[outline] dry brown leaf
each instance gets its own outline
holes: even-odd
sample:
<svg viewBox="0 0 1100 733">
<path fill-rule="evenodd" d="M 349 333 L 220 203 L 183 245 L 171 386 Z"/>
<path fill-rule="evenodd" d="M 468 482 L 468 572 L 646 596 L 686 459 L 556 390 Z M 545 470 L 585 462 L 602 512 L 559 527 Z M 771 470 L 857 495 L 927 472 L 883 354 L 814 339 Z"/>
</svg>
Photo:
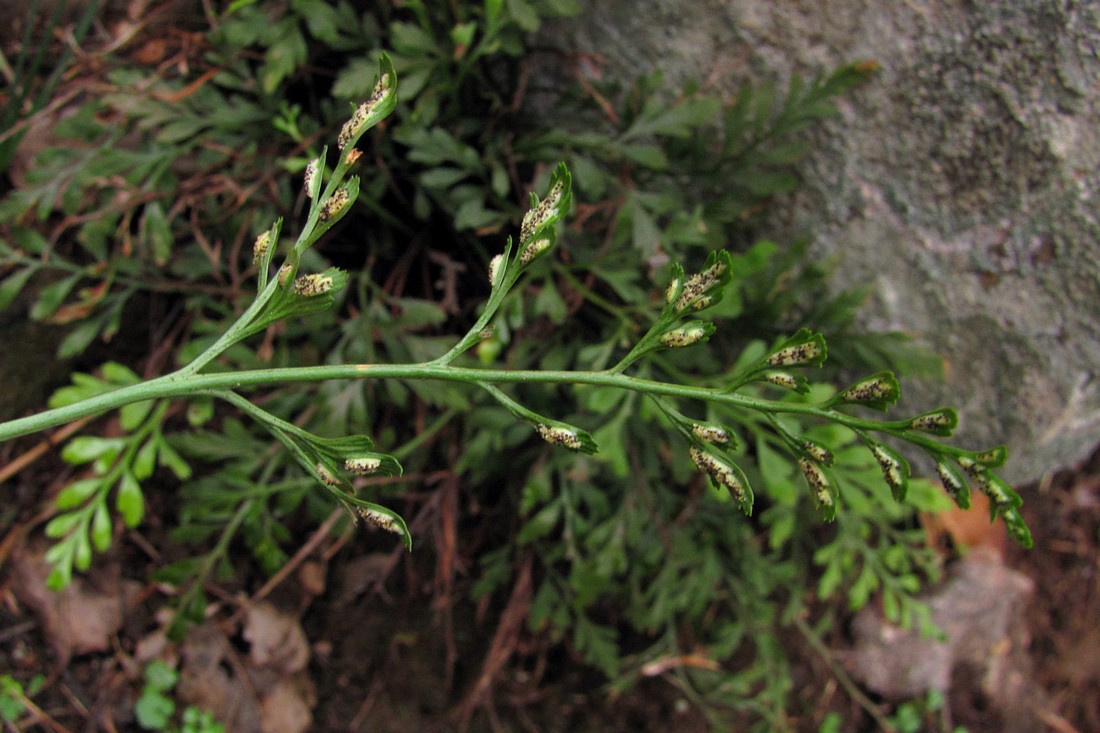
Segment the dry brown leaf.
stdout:
<svg viewBox="0 0 1100 733">
<path fill-rule="evenodd" d="M 308 729 L 312 723 L 312 692 L 308 684 L 303 687 L 302 680 L 290 678 L 283 678 L 278 681 L 264 697 L 261 703 L 262 713 L 262 726 L 264 733 L 302 733 Z"/>
<path fill-rule="evenodd" d="M 248 659 L 238 658 L 233 645 L 222 630 L 212 623 L 192 630 L 180 650 L 183 661 L 177 692 L 181 700 L 210 711 L 236 733 L 303 733 L 312 723 L 312 708 L 316 703 L 313 685 L 306 671 L 310 653 L 307 639 L 296 619 L 267 603 L 258 603 L 248 611 L 242 635 L 250 645 Z"/>
<path fill-rule="evenodd" d="M 242 637 L 250 644 L 249 660 L 257 667 L 266 667 L 283 674 L 290 674 L 304 669 L 309 660 L 310 652 L 308 640 L 296 618 L 280 611 L 268 603 L 258 603 L 248 610 Z"/>
<path fill-rule="evenodd" d="M 298 568 L 298 579 L 303 591 L 312 596 L 319 596 L 324 594 L 327 582 L 327 565 L 322 562 L 314 560 L 307 560 Z"/>
<path fill-rule="evenodd" d="M 237 668 L 230 661 L 232 650 L 228 639 L 216 625 L 209 623 L 189 631 L 180 651 L 183 662 L 175 692 L 181 701 L 211 712 L 215 718 L 236 733 L 262 733 L 260 707 L 251 687 L 232 673 Z"/>
<path fill-rule="evenodd" d="M 360 556 L 341 564 L 337 571 L 339 582 L 340 592 L 336 600 L 337 608 L 352 605 L 357 597 L 374 587 L 391 572 L 395 563 L 391 553 L 376 552 Z"/>
<path fill-rule="evenodd" d="M 49 590 L 45 584 L 51 569 L 44 559 L 45 546 L 23 546 L 14 550 L 10 565 L 14 592 L 18 600 L 32 610 L 38 618 L 48 641 L 62 665 L 75 655 L 111 649 L 111 638 L 121 628 L 128 598 L 133 599 L 141 586 L 131 581 L 123 581 L 116 563 L 100 562 L 87 577 L 76 576 L 68 588 L 58 592 Z"/>
</svg>

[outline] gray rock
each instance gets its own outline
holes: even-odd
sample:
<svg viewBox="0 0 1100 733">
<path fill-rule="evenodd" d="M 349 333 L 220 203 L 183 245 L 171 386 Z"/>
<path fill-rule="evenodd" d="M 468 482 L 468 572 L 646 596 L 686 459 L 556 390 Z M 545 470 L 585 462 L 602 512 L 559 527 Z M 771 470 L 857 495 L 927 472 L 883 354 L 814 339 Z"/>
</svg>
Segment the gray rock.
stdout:
<svg viewBox="0 0 1100 733">
<path fill-rule="evenodd" d="M 581 17 L 548 32 L 583 50 L 605 55 L 606 72 L 627 80 L 661 66 L 670 85 L 689 78 L 716 80 L 721 88 L 735 89 L 744 82 L 813 73 L 861 59 L 873 59 L 883 67 L 877 77 L 842 103 L 842 114 L 816 133 L 817 153 L 804 169 L 805 186 L 773 217 L 771 234 L 780 240 L 812 235 L 817 253 L 836 261 L 835 287 L 871 283 L 874 294 L 862 317 L 871 329 L 905 331 L 921 337 L 948 363 L 947 383 L 908 385 L 903 404 L 912 410 L 954 403 L 964 420 L 959 443 L 977 448 L 1005 442 L 1014 450 L 1005 477 L 1021 483 L 1082 459 L 1100 439 L 1100 236 L 1095 200 L 1100 182 L 1100 6 L 1094 2 L 1040 0 L 982 3 L 942 0 L 879 3 L 868 0 L 793 0 L 779 4 L 746 0 L 589 0 Z"/>
</svg>

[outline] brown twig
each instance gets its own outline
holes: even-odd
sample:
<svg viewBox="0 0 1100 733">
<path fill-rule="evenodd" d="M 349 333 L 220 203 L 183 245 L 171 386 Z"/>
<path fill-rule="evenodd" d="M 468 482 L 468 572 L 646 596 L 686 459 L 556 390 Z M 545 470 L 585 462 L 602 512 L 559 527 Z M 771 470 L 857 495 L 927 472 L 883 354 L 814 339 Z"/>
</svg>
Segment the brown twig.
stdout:
<svg viewBox="0 0 1100 733">
<path fill-rule="evenodd" d="M 20 721 L 15 724 L 15 730 L 29 730 L 36 724 L 42 725 L 55 733 L 71 733 L 68 729 L 64 727 L 27 697 L 22 694 L 17 694 L 16 697 L 26 710 L 30 713 L 28 722 Z"/>
<path fill-rule="evenodd" d="M 95 417 L 86 417 L 64 426 L 0 469 L 0 484 L 31 465 L 49 450 L 54 448 L 87 425 Z"/>
<path fill-rule="evenodd" d="M 486 705 L 491 697 L 493 684 L 506 663 L 511 657 L 517 645 L 524 621 L 527 617 L 532 597 L 532 577 L 533 555 L 527 554 L 518 575 L 512 593 L 500 619 L 497 629 L 483 663 L 481 672 L 474 686 L 463 702 L 459 706 L 455 715 L 459 729 L 465 730 L 475 709 Z"/>
<path fill-rule="evenodd" d="M 864 693 L 835 659 L 832 653 L 818 637 L 801 616 L 796 615 L 793 620 L 794 627 L 800 632 L 812 649 L 816 652 L 829 668 L 835 678 L 844 688 L 849 696 L 853 700 L 871 716 L 882 731 L 886 733 L 898 733 L 897 729 L 879 710 L 875 703 Z"/>
<path fill-rule="evenodd" d="M 342 507 L 335 508 L 321 525 L 313 532 L 308 541 L 301 546 L 291 559 L 286 562 L 249 600 L 247 604 L 243 605 L 234 615 L 232 622 L 237 622 L 248 607 L 253 606 L 265 598 L 277 587 L 299 566 L 306 560 L 328 535 L 345 511 Z"/>
</svg>

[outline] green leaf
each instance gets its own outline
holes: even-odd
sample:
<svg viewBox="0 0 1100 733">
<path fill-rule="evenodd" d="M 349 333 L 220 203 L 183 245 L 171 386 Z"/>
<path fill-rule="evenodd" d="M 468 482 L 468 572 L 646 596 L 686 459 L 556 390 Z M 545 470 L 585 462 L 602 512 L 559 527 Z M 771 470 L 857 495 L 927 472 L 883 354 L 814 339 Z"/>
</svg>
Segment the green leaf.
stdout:
<svg viewBox="0 0 1100 733">
<path fill-rule="evenodd" d="M 142 381 L 141 377 L 128 367 L 122 364 L 115 362 L 106 362 L 100 367 L 100 371 L 104 379 L 113 384 L 121 386 L 127 386 L 136 384 Z"/>
<path fill-rule="evenodd" d="M 0 676 L 0 722 L 13 723 L 25 713 L 25 707 L 20 697 L 24 695 L 22 685 L 8 674 Z M 10 726 L 14 729 L 14 725 Z"/>
<path fill-rule="evenodd" d="M 732 261 L 730 253 L 724 250 L 717 250 L 709 253 L 701 271 L 684 279 L 681 268 L 673 268 L 674 280 L 666 291 L 666 299 L 665 313 L 683 314 L 705 310 L 721 303 L 725 297 L 732 277 Z"/>
<path fill-rule="evenodd" d="M 551 578 L 547 577 L 541 583 L 531 604 L 527 622 L 528 628 L 534 632 L 544 631 L 548 627 L 555 631 L 562 629 L 569 623 L 569 614 L 563 598 Z"/>
<path fill-rule="evenodd" d="M 443 324 L 447 319 L 447 313 L 439 304 L 432 301 L 416 298 L 401 298 L 397 303 L 400 315 L 395 319 L 395 324 L 403 330 L 410 331 L 418 330 L 430 326 L 437 326 Z"/>
<path fill-rule="evenodd" d="M 206 424 L 214 415 L 214 403 L 212 399 L 206 398 L 202 398 L 189 401 L 187 409 L 187 421 L 190 426 L 196 428 Z"/>
<path fill-rule="evenodd" d="M 257 289 L 262 292 L 268 285 L 272 259 L 279 247 L 279 239 L 284 218 L 278 217 L 269 229 L 259 234 L 253 244 L 253 262 L 258 274 L 258 282 Z M 328 150 L 327 146 L 322 149 L 321 156 L 311 164 L 317 166 L 310 182 L 309 197 L 314 200 L 318 200 L 323 181 L 323 162 Z"/>
<path fill-rule="evenodd" d="M 55 516 L 45 527 L 44 532 L 48 537 L 55 538 L 65 537 L 84 520 L 81 512 L 71 512 Z M 54 546 L 54 548 L 60 547 L 60 543 Z M 45 559 L 50 560 L 49 553 Z"/>
<path fill-rule="evenodd" d="M 642 116 L 621 136 L 624 141 L 653 135 L 684 139 L 690 137 L 702 123 L 714 118 L 719 110 L 719 100 L 713 96 L 686 100 L 671 104 L 652 98 Z"/>
<path fill-rule="evenodd" d="M 908 424 L 908 428 L 945 437 L 951 436 L 954 430 L 958 425 L 958 414 L 953 408 L 941 408 L 920 415 L 910 420 Z"/>
<path fill-rule="evenodd" d="M 757 169 L 747 176 L 742 182 L 753 194 L 759 197 L 767 197 L 792 191 L 798 187 L 799 181 L 798 177 L 788 171 L 768 171 Z"/>
<path fill-rule="evenodd" d="M 163 437 L 159 437 L 157 445 L 159 464 L 168 469 L 181 481 L 186 480 L 191 477 L 192 471 L 189 465 L 168 443 Z"/>
<path fill-rule="evenodd" d="M 774 348 L 764 360 L 765 368 L 816 367 L 820 367 L 827 357 L 827 347 L 823 335 L 803 328 Z"/>
<path fill-rule="evenodd" d="M 729 466 L 739 484 L 742 488 L 741 494 L 732 496 L 736 501 L 739 508 L 745 516 L 751 516 L 753 511 L 754 503 L 754 493 L 746 475 L 740 466 L 735 462 L 730 462 Z"/>
<path fill-rule="evenodd" d="M 105 551 L 110 547 L 112 538 L 112 527 L 108 512 L 105 503 L 99 502 L 94 510 L 90 528 L 90 534 L 92 543 L 96 551 L 101 553 Z"/>
<path fill-rule="evenodd" d="M 1001 466 L 1006 462 L 1008 455 L 1008 448 L 1002 444 L 991 449 L 973 454 L 971 458 L 986 467 L 992 468 Z"/>
<path fill-rule="evenodd" d="M 634 247 L 646 261 L 653 259 L 660 248 L 661 233 L 653 219 L 644 207 L 635 197 L 631 196 L 623 213 L 628 213 L 632 221 L 632 242 Z"/>
<path fill-rule="evenodd" d="M 307 440 L 319 451 L 334 458 L 341 460 L 372 450 L 374 446 L 373 440 L 368 435 L 352 435 L 335 438 L 325 438 L 310 434 Z"/>
<path fill-rule="evenodd" d="M 59 308 L 83 276 L 77 273 L 49 285 L 41 290 L 37 299 L 30 312 L 30 316 L 33 320 L 42 321 L 48 318 Z"/>
<path fill-rule="evenodd" d="M 472 43 L 478 28 L 478 24 L 472 21 L 468 22 L 458 23 L 452 27 L 450 34 L 456 57 L 463 55 L 469 48 Z"/>
<path fill-rule="evenodd" d="M 124 472 L 119 482 L 116 493 L 116 508 L 122 517 L 126 526 L 133 528 L 139 526 L 144 514 L 144 497 L 139 483 L 131 473 Z"/>
<path fill-rule="evenodd" d="M 984 470 L 978 481 L 978 486 L 991 499 L 991 511 L 1010 508 L 1014 509 L 1022 506 L 1022 500 L 1018 493 L 1001 478 L 989 470 Z"/>
<path fill-rule="evenodd" d="M 489 25 L 493 26 L 499 17 L 503 9 L 504 0 L 484 0 L 484 13 Z"/>
<path fill-rule="evenodd" d="M 15 228 L 14 236 L 14 240 L 17 247 L 24 252 L 31 255 L 42 255 L 46 253 L 49 247 L 49 243 L 43 235 L 35 229 L 24 227 Z"/>
<path fill-rule="evenodd" d="M 82 528 L 67 537 L 66 541 L 71 543 L 72 551 L 71 555 L 74 568 L 82 572 L 87 571 L 90 567 L 93 554 L 92 548 L 88 534 Z"/>
<path fill-rule="evenodd" d="M 586 660 L 598 666 L 609 679 L 617 677 L 621 663 L 621 659 L 617 642 L 618 634 L 614 628 L 593 623 L 586 617 L 582 615 L 575 619 L 573 642 L 578 651 L 582 653 Z"/>
<path fill-rule="evenodd" d="M 1010 536 L 1020 545 L 1025 549 L 1029 549 L 1033 547 L 1033 540 L 1029 529 L 1019 512 L 1015 507 L 1001 507 L 1000 512 Z"/>
<path fill-rule="evenodd" d="M 233 0 L 229 5 L 229 6 L 226 10 L 226 17 L 228 17 L 239 10 L 250 6 L 261 0 Z M 237 41 L 242 45 L 251 45 L 251 40 L 248 44 L 241 41 Z"/>
<path fill-rule="evenodd" d="M 0 285 L 0 310 L 4 310 L 10 306 L 31 276 L 37 271 L 37 267 L 32 265 L 16 271 L 5 279 Z"/>
<path fill-rule="evenodd" d="M 340 43 L 341 27 L 341 18 L 333 4 L 323 0 L 295 0 L 296 11 L 305 19 L 310 35 L 330 46 L 336 46 Z"/>
<path fill-rule="evenodd" d="M 148 478 L 153 474 L 156 464 L 158 437 L 154 436 L 146 440 L 136 454 L 131 464 L 131 469 L 134 476 L 139 482 Z"/>
<path fill-rule="evenodd" d="M 943 484 L 944 488 L 953 499 L 958 507 L 962 509 L 969 509 L 971 504 L 969 485 L 962 471 L 946 458 L 941 458 L 937 463 L 936 469 Z"/>
<path fill-rule="evenodd" d="M 395 109 L 397 101 L 398 79 L 392 60 L 388 54 L 382 53 L 379 60 L 378 75 L 367 102 L 360 105 L 352 119 L 357 122 L 356 128 L 350 130 L 346 141 L 342 140 L 342 147 L 354 147 L 363 134 L 387 117 Z M 358 180 L 354 177 L 348 184 L 355 183 L 354 191 L 350 198 L 353 203 L 358 193 Z"/>
<path fill-rule="evenodd" d="M 134 705 L 134 713 L 140 726 L 146 730 L 161 731 L 166 730 L 170 723 L 176 708 L 175 701 L 153 690 L 146 690 Z"/>
<path fill-rule="evenodd" d="M 868 446 L 876 460 L 882 472 L 884 478 L 890 488 L 895 500 L 899 502 L 904 501 L 909 487 L 910 467 L 905 458 L 895 451 L 887 446 L 869 441 Z"/>
<path fill-rule="evenodd" d="M 668 169 L 669 161 L 662 148 L 656 145 L 636 144 L 622 146 L 622 153 L 632 162 L 654 171 L 663 171 Z"/>
<path fill-rule="evenodd" d="M 715 323 L 696 320 L 689 320 L 681 326 L 670 329 L 659 335 L 659 341 L 662 346 L 675 349 L 687 347 L 706 343 L 716 330 Z"/>
<path fill-rule="evenodd" d="M 483 381 L 480 386 L 491 394 L 516 417 L 530 423 L 544 440 L 550 444 L 564 447 L 576 452 L 592 455 L 598 453 L 598 445 L 589 433 L 572 425 L 545 417 L 530 410 L 509 397 L 498 388 Z"/>
<path fill-rule="evenodd" d="M 74 482 L 65 487 L 56 497 L 55 506 L 62 511 L 75 508 L 84 504 L 103 485 L 99 478 L 90 478 Z"/>
<path fill-rule="evenodd" d="M 158 660 L 154 660 L 146 667 L 144 675 L 146 685 L 145 689 L 160 692 L 166 692 L 172 689 L 176 684 L 179 676 L 177 671 L 165 662 Z"/>
<path fill-rule="evenodd" d="M 806 157 L 812 149 L 805 141 L 794 141 L 778 144 L 759 150 L 759 161 L 766 165 L 785 166 L 794 165 Z"/>
<path fill-rule="evenodd" d="M 149 246 L 153 255 L 154 262 L 159 266 L 164 266 L 171 256 L 174 239 L 171 228 L 160 202 L 153 201 L 145 206 L 141 219 L 141 234 L 143 239 Z"/>
<path fill-rule="evenodd" d="M 526 522 L 516 536 L 515 542 L 519 545 L 526 545 L 550 533 L 557 525 L 561 516 L 562 504 L 560 500 L 555 500 L 539 511 L 536 515 Z"/>
<path fill-rule="evenodd" d="M 266 308 L 242 331 L 241 338 L 260 332 L 278 321 L 292 317 L 301 317 L 330 309 L 335 302 L 335 295 L 347 285 L 348 273 L 338 268 L 328 268 L 322 272 L 301 276 L 278 290 L 268 303 Z"/>
<path fill-rule="evenodd" d="M 810 489 L 811 495 L 821 517 L 826 521 L 831 521 L 835 520 L 839 495 L 836 482 L 829 470 L 817 462 L 807 458 L 801 458 L 799 463 Z"/>
<path fill-rule="evenodd" d="M 850 587 L 848 592 L 849 610 L 858 610 L 862 608 L 869 602 L 871 594 L 880 587 L 880 581 L 870 564 L 864 564 L 860 573 Z"/>
<path fill-rule="evenodd" d="M 354 58 L 338 73 L 331 90 L 332 97 L 348 99 L 362 99 L 368 97 L 373 87 L 372 77 L 377 67 L 373 59 L 363 58 Z"/>
<path fill-rule="evenodd" d="M 893 591 L 888 588 L 882 594 L 883 615 L 892 623 L 899 623 L 901 616 L 901 611 L 902 599 Z"/>
<path fill-rule="evenodd" d="M 127 431 L 132 431 L 138 428 L 149 414 L 156 402 L 152 400 L 145 400 L 139 402 L 131 403 L 123 406 L 119 411 L 121 427 Z"/>
<path fill-rule="evenodd" d="M 512 20 L 522 30 L 529 33 L 533 33 L 539 29 L 541 23 L 538 14 L 533 6 L 526 0 L 507 0 L 507 7 Z"/>
<path fill-rule="evenodd" d="M 466 178 L 470 175 L 469 171 L 447 167 L 440 167 L 431 169 L 419 175 L 419 180 L 422 185 L 428 188 L 441 189 L 449 189 L 460 181 Z"/>
<path fill-rule="evenodd" d="M 94 436 L 80 436 L 70 440 L 62 450 L 61 457 L 65 462 L 75 465 L 87 463 L 107 455 L 115 456 L 125 447 L 126 441 L 121 438 L 105 438 Z"/>
<path fill-rule="evenodd" d="M 517 250 L 517 257 L 522 257 L 526 246 L 542 238 L 549 237 L 553 242 L 556 226 L 570 210 L 572 202 L 572 181 L 570 172 L 564 163 L 560 163 L 551 176 L 546 197 L 541 200 L 532 192 L 530 196 L 530 209 L 525 215 L 521 226 L 520 246 Z"/>
<path fill-rule="evenodd" d="M 764 517 L 769 523 L 769 548 L 775 550 L 786 544 L 794 533 L 796 516 L 794 512 L 785 507 L 773 507 Z"/>
<path fill-rule="evenodd" d="M 285 78 L 293 74 L 306 60 L 309 53 L 304 35 L 295 27 L 290 25 L 284 25 L 280 34 L 268 48 L 265 54 L 265 66 L 261 75 L 261 86 L 265 95 L 273 95 Z"/>
<path fill-rule="evenodd" d="M 407 551 L 412 551 L 413 547 L 412 536 L 404 519 L 397 513 L 387 507 L 344 494 L 338 498 L 354 515 L 379 528 L 400 536 L 405 544 Z"/>
<path fill-rule="evenodd" d="M 553 324 L 560 324 L 564 322 L 567 310 L 566 305 L 552 282 L 547 281 L 540 290 L 534 301 L 533 308 L 533 313 L 546 316 Z"/>
<path fill-rule="evenodd" d="M 910 482 L 908 495 L 906 499 L 907 503 L 920 511 L 927 513 L 937 513 L 949 510 L 952 506 L 951 500 L 929 480 L 915 479 Z"/>
<path fill-rule="evenodd" d="M 57 358 L 62 359 L 72 358 L 84 352 L 92 342 L 103 330 L 104 318 L 93 318 L 80 323 L 67 334 L 57 348 Z"/>
<path fill-rule="evenodd" d="M 45 559 L 53 567 L 47 579 L 47 588 L 54 591 L 64 590 L 72 581 L 72 555 L 67 545 L 57 544 L 46 553 Z M 55 554 L 51 558 L 51 550 L 61 550 Z"/>
<path fill-rule="evenodd" d="M 522 492 L 520 503 L 518 508 L 521 515 L 527 515 L 538 505 L 550 500 L 553 490 L 549 476 L 544 474 L 537 474 L 529 476 Z"/>
<path fill-rule="evenodd" d="M 489 595 L 512 580 L 511 558 L 512 548 L 506 545 L 497 549 L 483 553 L 479 562 L 480 568 L 480 576 L 470 589 L 470 595 L 473 599 L 477 600 Z"/>
<path fill-rule="evenodd" d="M 794 466 L 778 452 L 769 446 L 765 440 L 758 438 L 756 446 L 757 463 L 761 473 L 765 478 L 767 491 L 775 501 L 782 505 L 793 506 L 797 503 L 799 492 L 798 484 L 794 481 L 795 471 Z"/>
<path fill-rule="evenodd" d="M 425 56 L 430 57 L 438 55 L 441 50 L 437 39 L 420 28 L 411 24 L 402 22 L 389 23 L 390 42 L 394 51 L 401 54 L 415 56 Z"/>
<path fill-rule="evenodd" d="M 892 371 L 883 371 L 863 379 L 848 387 L 838 392 L 836 396 L 828 402 L 828 407 L 845 404 L 857 404 L 886 412 L 900 398 L 900 386 Z"/>
<path fill-rule="evenodd" d="M 820 599 L 827 599 L 836 591 L 843 579 L 843 572 L 842 562 L 835 550 L 835 546 L 829 544 L 826 548 L 834 551 L 827 563 L 822 563 L 823 554 L 821 550 L 815 553 L 814 560 L 819 564 L 825 564 L 825 569 L 818 582 L 817 594 Z"/>
<path fill-rule="evenodd" d="M 616 417 L 594 431 L 593 438 L 603 448 L 598 456 L 598 460 L 609 464 L 615 476 L 620 479 L 624 479 L 628 475 L 630 467 L 629 460 L 626 450 L 626 441 L 624 437 L 624 421 L 629 414 L 629 410 L 623 410 Z"/>
<path fill-rule="evenodd" d="M 476 230 L 498 222 L 503 218 L 499 212 L 485 208 L 485 202 L 480 199 L 470 199 L 460 205 L 454 214 L 454 227 L 459 230 Z"/>
</svg>

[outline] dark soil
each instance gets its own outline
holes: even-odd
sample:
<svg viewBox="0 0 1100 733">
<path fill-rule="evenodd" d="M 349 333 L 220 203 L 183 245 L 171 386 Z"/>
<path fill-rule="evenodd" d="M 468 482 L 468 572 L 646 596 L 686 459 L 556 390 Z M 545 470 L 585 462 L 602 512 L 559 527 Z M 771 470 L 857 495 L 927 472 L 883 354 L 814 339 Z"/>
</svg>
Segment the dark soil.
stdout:
<svg viewBox="0 0 1100 733">
<path fill-rule="evenodd" d="M 1035 581 L 1035 596 L 1028 609 L 1027 618 L 1032 638 L 1031 653 L 1036 669 L 1036 682 L 1051 696 L 1051 708 L 1080 732 L 1100 731 L 1100 450 L 1078 470 L 1060 473 L 1032 488 L 1026 494 L 1028 510 L 1024 514 L 1034 533 L 1036 545 L 1032 551 L 1014 551 L 1009 562 Z M 1048 723 L 1054 731 L 1069 731 L 1053 720 Z"/>
</svg>

